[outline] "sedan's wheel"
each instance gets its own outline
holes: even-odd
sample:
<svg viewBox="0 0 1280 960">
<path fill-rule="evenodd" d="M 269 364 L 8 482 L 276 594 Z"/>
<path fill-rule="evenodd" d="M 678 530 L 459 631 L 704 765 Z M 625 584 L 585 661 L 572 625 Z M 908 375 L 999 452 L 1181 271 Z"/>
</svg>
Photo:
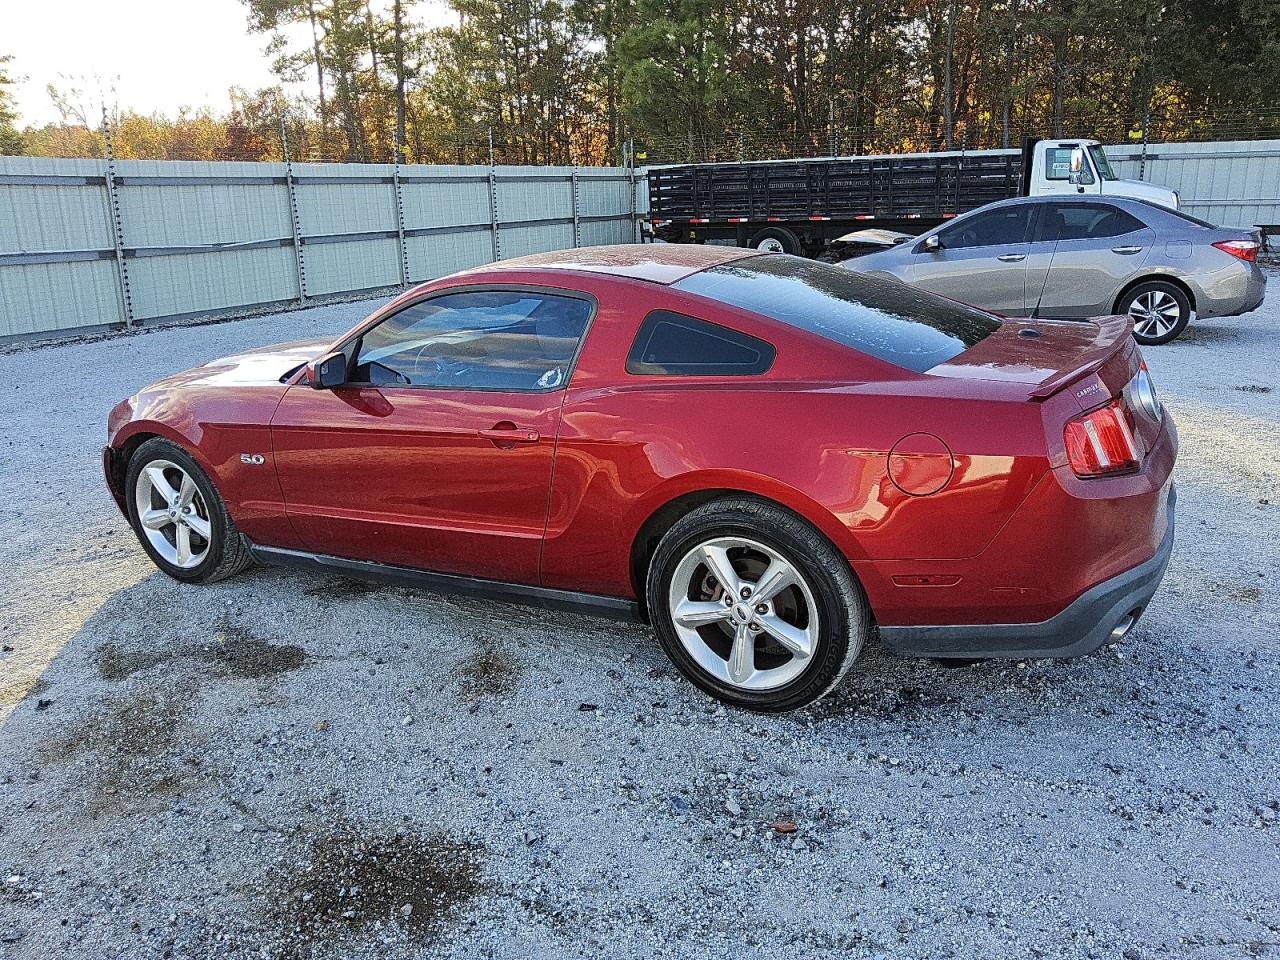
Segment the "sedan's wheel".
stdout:
<svg viewBox="0 0 1280 960">
<path fill-rule="evenodd" d="M 866 603 L 847 561 L 807 522 L 769 503 L 746 499 L 717 501 L 697 509 L 678 522 L 659 544 L 650 569 L 647 594 L 651 619 L 669 657 L 696 686 L 731 704 L 769 712 L 793 709 L 815 701 L 835 687 L 852 664 L 871 628 Z"/>
<path fill-rule="evenodd" d="M 142 545 L 159 568 L 176 579 L 192 582 L 206 582 L 223 579 L 244 568 L 250 561 L 248 552 L 216 489 L 195 461 L 176 444 L 157 438 L 142 444 L 130 460 L 127 479 L 129 518 Z"/>
<path fill-rule="evenodd" d="M 1145 345 L 1160 345 L 1176 339 L 1185 329 L 1192 317 L 1191 303 L 1185 292 L 1175 285 L 1165 282 L 1153 281 L 1139 285 L 1125 295 L 1120 306 L 1123 313 L 1127 313 L 1134 322 L 1134 335 L 1138 342 Z"/>
</svg>

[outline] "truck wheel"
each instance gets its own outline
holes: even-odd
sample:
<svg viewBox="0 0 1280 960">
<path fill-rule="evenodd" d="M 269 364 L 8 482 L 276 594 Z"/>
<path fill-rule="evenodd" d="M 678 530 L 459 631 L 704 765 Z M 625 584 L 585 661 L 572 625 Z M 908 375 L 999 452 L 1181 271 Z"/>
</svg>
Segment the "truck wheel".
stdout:
<svg viewBox="0 0 1280 960">
<path fill-rule="evenodd" d="M 785 253 L 795 255 L 800 255 L 802 248 L 801 242 L 795 233 L 784 227 L 770 227 L 759 231 L 749 240 L 749 247 L 768 253 Z"/>
<path fill-rule="evenodd" d="M 1176 339 L 1186 328 L 1192 317 L 1192 309 L 1190 299 L 1182 289 L 1171 283 L 1160 281 L 1150 281 L 1139 284 L 1124 294 L 1119 303 L 1117 312 L 1128 315 L 1134 322 L 1134 336 L 1138 343 L 1145 345 L 1161 345 Z"/>
</svg>

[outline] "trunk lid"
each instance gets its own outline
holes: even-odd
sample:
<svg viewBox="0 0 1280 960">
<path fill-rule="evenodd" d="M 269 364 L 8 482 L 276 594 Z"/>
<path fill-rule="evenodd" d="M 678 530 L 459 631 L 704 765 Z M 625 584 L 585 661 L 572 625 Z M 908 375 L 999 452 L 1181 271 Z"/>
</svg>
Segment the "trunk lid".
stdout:
<svg viewBox="0 0 1280 960">
<path fill-rule="evenodd" d="M 1006 320 L 999 330 L 952 359 L 929 370 L 929 375 L 971 380 L 984 380 L 1024 385 L 1029 399 L 1044 400 L 1070 387 L 1085 410 L 1118 395 L 1137 370 L 1139 360 L 1130 317 L 1110 316 L 1083 322 L 1038 320 L 1034 321 Z"/>
<path fill-rule="evenodd" d="M 1131 335 L 1132 321 L 1128 316 L 1107 316 L 1085 322 L 1006 320 L 1000 330 L 951 360 L 928 371 L 932 375 L 996 381 L 1022 385 L 1029 401 L 1042 404 L 1047 427 L 1054 438 L 1053 449 L 1059 448 L 1065 422 L 1118 399 L 1136 443 L 1140 461 L 1157 444 L 1161 430 L 1161 411 L 1145 409 L 1138 394 L 1136 379 L 1143 362 L 1138 345 Z"/>
</svg>

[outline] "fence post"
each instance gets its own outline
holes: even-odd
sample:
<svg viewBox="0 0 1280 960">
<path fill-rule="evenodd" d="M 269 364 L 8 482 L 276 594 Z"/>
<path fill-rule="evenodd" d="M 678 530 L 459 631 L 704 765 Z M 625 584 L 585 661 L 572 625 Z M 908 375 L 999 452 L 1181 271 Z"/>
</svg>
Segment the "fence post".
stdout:
<svg viewBox="0 0 1280 960">
<path fill-rule="evenodd" d="M 402 287 L 407 287 L 409 283 L 409 269 L 405 233 L 405 221 L 402 185 L 400 171 L 402 150 L 397 131 L 394 155 L 393 179 L 396 215 L 400 278 Z"/>
<path fill-rule="evenodd" d="M 300 213 L 292 167 L 285 119 L 283 114 L 280 118 L 280 130 L 285 169 L 294 250 L 298 282 L 299 303 L 305 304 L 307 300 L 305 273 L 305 259 L 302 244 L 302 233 L 300 219 Z"/>
<path fill-rule="evenodd" d="M 119 302 L 125 326 L 132 326 L 136 323 L 131 296 L 131 292 L 125 255 L 122 216 L 119 201 L 110 129 L 107 110 L 104 104 L 102 118 L 102 128 L 104 145 L 105 177 L 118 285 Z"/>
<path fill-rule="evenodd" d="M 1144 111 L 1142 130 L 1142 138 L 1139 175 L 1139 181 L 1145 180 L 1145 172 L 1147 161 L 1147 153 L 1149 138 L 1150 110 L 1148 103 Z"/>
<path fill-rule="evenodd" d="M 634 139 L 630 137 L 628 141 L 627 160 L 627 166 L 629 182 L 630 217 L 633 236 L 633 242 L 640 243 L 642 239 L 639 222 L 637 216 L 637 182 L 635 174 L 635 162 Z"/>
<path fill-rule="evenodd" d="M 498 205 L 496 183 L 496 169 L 492 164 L 489 169 L 488 179 L 490 212 L 490 220 L 493 262 L 501 260 L 501 248 L 499 232 Z"/>
<path fill-rule="evenodd" d="M 576 248 L 581 246 L 580 218 L 579 184 L 578 168 L 575 164 L 572 169 L 571 178 L 572 200 L 572 211 L 574 246 Z"/>
</svg>

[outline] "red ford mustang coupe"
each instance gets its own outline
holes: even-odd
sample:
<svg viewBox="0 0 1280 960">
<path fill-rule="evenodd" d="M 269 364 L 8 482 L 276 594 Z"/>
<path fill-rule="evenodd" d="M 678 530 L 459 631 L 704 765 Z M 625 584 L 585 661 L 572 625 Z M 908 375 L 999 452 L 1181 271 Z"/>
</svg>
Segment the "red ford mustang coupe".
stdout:
<svg viewBox="0 0 1280 960">
<path fill-rule="evenodd" d="M 1082 323 L 1006 320 L 912 288 L 787 255 L 696 245 L 637 245 L 579 249 L 503 261 L 424 284 L 394 300 L 337 340 L 288 344 L 217 360 L 152 384 L 111 411 L 104 463 L 109 488 L 159 569 L 184 582 L 219 581 L 258 560 L 648 621 L 676 666 L 698 687 L 734 705 L 775 712 L 809 704 L 837 685 L 874 632 L 896 652 L 945 658 L 1076 656 L 1128 631 L 1156 591 L 1172 549 L 1176 439 L 1123 316 Z"/>
</svg>

